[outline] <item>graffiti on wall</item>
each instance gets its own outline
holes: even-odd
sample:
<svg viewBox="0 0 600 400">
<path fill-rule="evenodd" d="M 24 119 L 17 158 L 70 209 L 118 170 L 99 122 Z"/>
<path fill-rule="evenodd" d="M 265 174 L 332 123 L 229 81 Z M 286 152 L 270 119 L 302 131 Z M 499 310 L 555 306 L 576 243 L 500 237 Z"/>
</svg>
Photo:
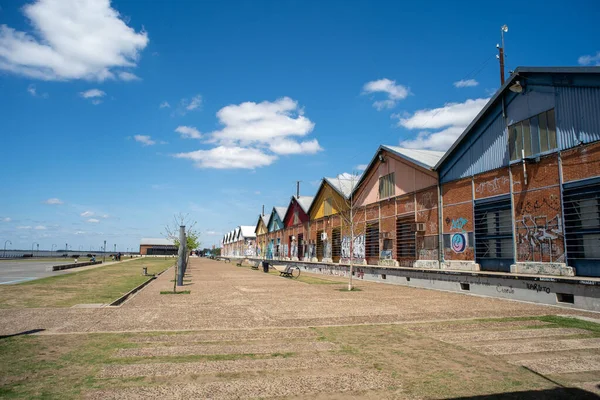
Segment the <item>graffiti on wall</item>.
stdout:
<svg viewBox="0 0 600 400">
<path fill-rule="evenodd" d="M 354 240 L 354 246 L 351 246 L 351 236 L 343 236 L 341 242 L 341 259 L 351 259 L 351 250 L 354 259 L 364 259 L 365 255 L 365 235 L 363 234 L 355 237 Z"/>
<path fill-rule="evenodd" d="M 450 229 L 452 230 L 456 229 L 457 230 L 463 230 L 464 226 L 468 223 L 468 219 L 462 217 L 454 219 L 451 219 L 447 217 L 445 221 L 447 225 L 450 225 Z"/>
<path fill-rule="evenodd" d="M 248 240 L 246 243 L 245 256 L 250 256 L 252 257 L 256 255 L 256 245 L 254 241 L 252 240 Z"/>
<path fill-rule="evenodd" d="M 329 259 L 331 258 L 331 244 L 329 240 L 325 240 L 324 242 L 323 240 L 323 257 Z"/>
<path fill-rule="evenodd" d="M 289 248 L 287 243 L 284 243 L 282 247 L 282 254 L 281 252 L 280 257 L 287 257 L 289 253 L 288 252 Z"/>
<path fill-rule="evenodd" d="M 436 205 L 434 199 L 434 193 L 432 192 L 426 192 L 425 194 L 424 192 L 422 199 L 423 207 L 426 209 L 430 209 L 435 207 Z"/>
<path fill-rule="evenodd" d="M 544 215 L 536 216 L 528 215 L 524 215 L 521 219 L 516 221 L 517 225 L 518 257 L 520 261 L 540 261 L 564 262 L 564 250 L 563 246 L 564 236 L 560 214 L 550 218 Z"/>
<path fill-rule="evenodd" d="M 291 243 L 291 257 L 297 258 L 298 256 L 298 248 L 296 239 L 293 239 Z"/>
<path fill-rule="evenodd" d="M 560 201 L 558 196 L 552 194 L 547 199 L 537 200 L 534 202 L 528 201 L 521 205 L 517 210 L 519 214 L 533 214 L 537 212 L 543 208 L 548 208 L 554 211 L 561 211 Z"/>
<path fill-rule="evenodd" d="M 452 235 L 451 240 L 451 249 L 456 253 L 460 253 L 464 252 L 467 246 L 467 239 L 465 234 L 461 233 L 456 233 Z"/>
<path fill-rule="evenodd" d="M 505 177 L 497 177 L 493 179 L 485 182 L 478 183 L 475 189 L 476 193 L 497 193 L 501 190 L 503 185 L 509 185 L 509 178 Z"/>
</svg>

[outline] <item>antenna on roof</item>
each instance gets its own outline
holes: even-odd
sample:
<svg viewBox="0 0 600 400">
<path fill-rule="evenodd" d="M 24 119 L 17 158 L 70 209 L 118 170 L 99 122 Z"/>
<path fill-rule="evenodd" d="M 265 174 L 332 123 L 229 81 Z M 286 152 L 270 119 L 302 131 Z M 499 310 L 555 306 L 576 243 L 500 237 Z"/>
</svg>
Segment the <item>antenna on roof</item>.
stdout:
<svg viewBox="0 0 600 400">
<path fill-rule="evenodd" d="M 508 33 L 508 27 L 506 24 L 501 27 L 501 41 L 502 45 L 501 47 L 498 43 L 496 46 L 499 52 L 500 53 L 496 56 L 499 61 L 500 67 L 500 75 L 501 85 L 503 85 L 505 81 L 505 54 L 504 33 Z"/>
<path fill-rule="evenodd" d="M 262 214 L 260 215 L 264 216 L 265 214 L 264 207 L 265 207 L 263 203 L 262 208 Z"/>
<path fill-rule="evenodd" d="M 300 194 L 299 195 L 300 191 L 300 182 L 302 181 L 296 181 L 296 198 L 299 198 Z"/>
</svg>

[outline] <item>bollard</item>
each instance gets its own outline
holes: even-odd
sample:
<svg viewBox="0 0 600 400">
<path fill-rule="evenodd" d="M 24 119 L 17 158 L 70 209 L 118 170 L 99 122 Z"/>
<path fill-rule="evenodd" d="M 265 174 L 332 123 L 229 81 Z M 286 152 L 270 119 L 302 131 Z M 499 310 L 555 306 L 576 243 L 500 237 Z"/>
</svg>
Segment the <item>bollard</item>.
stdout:
<svg viewBox="0 0 600 400">
<path fill-rule="evenodd" d="M 147 267 L 143 267 L 143 275 L 146 276 L 147 274 Z"/>
</svg>

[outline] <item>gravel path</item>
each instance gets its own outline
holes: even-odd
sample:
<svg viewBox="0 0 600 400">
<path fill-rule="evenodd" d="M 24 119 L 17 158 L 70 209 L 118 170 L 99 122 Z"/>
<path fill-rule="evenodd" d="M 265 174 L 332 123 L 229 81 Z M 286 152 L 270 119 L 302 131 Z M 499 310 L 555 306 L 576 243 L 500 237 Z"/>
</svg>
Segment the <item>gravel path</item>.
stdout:
<svg viewBox="0 0 600 400">
<path fill-rule="evenodd" d="M 36 329 L 44 329 L 46 333 L 200 330 L 217 330 L 385 323 L 394 323 L 415 321 L 545 315 L 550 314 L 573 314 L 594 316 L 594 314 L 552 307 L 401 286 L 364 282 L 358 282 L 361 292 L 338 292 L 343 285 L 313 285 L 211 260 L 193 258 L 189 266 L 190 283 L 182 288 L 192 292 L 188 295 L 160 295 L 161 290 L 172 290 L 172 270 L 167 271 L 120 307 L 55 309 L 0 309 L 0 336 Z"/>
<path fill-rule="evenodd" d="M 577 357 L 556 357 L 532 360 L 521 360 L 512 363 L 519 365 L 522 365 L 532 369 L 542 374 L 555 374 L 579 372 L 590 371 L 600 371 L 600 356 L 596 355 L 595 356 Z"/>
<path fill-rule="evenodd" d="M 573 350 L 580 349 L 600 349 L 600 338 L 590 338 L 586 339 L 565 339 L 561 340 L 553 339 L 538 340 L 534 341 L 530 340 L 511 343 L 504 342 L 495 344 L 468 346 L 479 352 L 492 355 L 499 355 L 529 353 L 555 351 Z"/>
<path fill-rule="evenodd" d="M 175 334 L 168 335 L 142 336 L 131 337 L 130 341 L 136 343 L 163 343 L 176 344 L 200 342 L 223 341 L 254 340 L 260 340 L 277 338 L 296 339 L 314 339 L 317 337 L 316 333 L 312 330 L 304 328 L 298 329 L 281 329 L 273 330 L 257 329 L 230 331 L 206 331 L 199 333 Z"/>
<path fill-rule="evenodd" d="M 322 351 L 334 350 L 338 348 L 336 345 L 328 342 L 299 342 L 295 343 L 283 342 L 276 342 L 272 343 L 261 343 L 257 344 L 253 343 L 247 344 L 228 345 L 208 344 L 202 345 L 180 346 L 147 347 L 139 348 L 119 349 L 114 355 L 118 357 L 143 357 L 166 356 L 197 355 L 239 354 L 278 353 L 299 352 Z"/>
<path fill-rule="evenodd" d="M 150 386 L 117 390 L 109 390 L 90 392 L 86 398 L 103 400 L 118 399 L 238 399 L 260 398 L 282 396 L 305 396 L 322 393 L 346 393 L 351 392 L 384 389 L 390 381 L 384 373 L 369 372 L 360 372 L 337 374 L 309 375 L 299 375 L 277 378 L 270 377 L 240 380 L 229 380 L 225 382 L 212 382 L 204 384 L 191 384 L 167 386 Z"/>
<path fill-rule="evenodd" d="M 165 376 L 179 376 L 205 373 L 232 373 L 252 371 L 275 370 L 327 369 L 334 365 L 338 367 L 348 367 L 356 364 L 356 359 L 344 356 L 322 355 L 308 355 L 283 358 L 259 359 L 255 360 L 247 359 L 219 361 L 172 363 L 152 363 L 148 364 L 110 365 L 105 366 L 99 376 L 101 378 L 129 377 L 146 376 L 150 377 Z"/>
<path fill-rule="evenodd" d="M 549 337 L 558 336 L 589 334 L 590 332 L 585 330 L 573 328 L 542 328 L 540 329 L 525 329 L 505 331 L 484 331 L 466 332 L 454 333 L 434 334 L 433 337 L 448 343 L 461 343 L 466 342 L 489 341 L 508 340 Z"/>
</svg>

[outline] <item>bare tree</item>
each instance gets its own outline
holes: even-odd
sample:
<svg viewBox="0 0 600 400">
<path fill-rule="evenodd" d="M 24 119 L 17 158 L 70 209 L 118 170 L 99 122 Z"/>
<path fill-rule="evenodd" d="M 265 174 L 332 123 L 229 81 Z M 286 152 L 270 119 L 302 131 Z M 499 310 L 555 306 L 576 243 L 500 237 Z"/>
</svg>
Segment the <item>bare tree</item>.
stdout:
<svg viewBox="0 0 600 400">
<path fill-rule="evenodd" d="M 341 219 L 341 237 L 344 241 L 344 225 L 349 228 L 350 238 L 349 236 L 348 251 L 349 261 L 350 267 L 349 272 L 348 291 L 353 290 L 353 283 L 352 278 L 354 270 L 354 255 L 358 247 L 361 247 L 361 243 L 357 243 L 361 240 L 362 230 L 361 225 L 356 223 L 355 218 L 358 208 L 356 199 L 354 195 L 354 191 L 360 178 L 359 174 L 354 172 L 351 174 L 341 174 L 336 177 L 337 188 L 342 196 L 330 196 L 335 206 Z M 364 251 L 362 251 L 364 258 Z"/>
</svg>

